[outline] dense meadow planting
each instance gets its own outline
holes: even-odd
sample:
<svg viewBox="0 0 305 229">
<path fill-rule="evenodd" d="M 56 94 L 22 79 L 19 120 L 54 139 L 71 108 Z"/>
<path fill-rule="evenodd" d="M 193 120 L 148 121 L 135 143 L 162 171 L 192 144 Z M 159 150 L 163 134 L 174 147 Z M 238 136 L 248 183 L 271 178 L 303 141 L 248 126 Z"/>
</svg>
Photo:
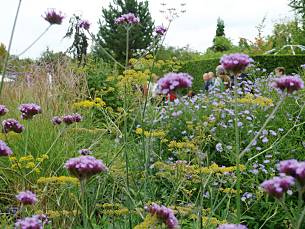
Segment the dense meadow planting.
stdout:
<svg viewBox="0 0 305 229">
<path fill-rule="evenodd" d="M 155 41 L 151 53 L 137 59 L 127 57 L 125 65 L 119 64 L 120 69 L 102 66 L 107 73 L 100 89 L 93 88 L 99 74 L 96 66 L 80 67 L 63 59 L 52 66 L 32 65 L 30 79 L 23 77 L 12 83 L 5 83 L 1 89 L 0 110 L 2 129 L 0 136 L 0 223 L 2 228 L 34 229 L 39 228 L 204 228 L 234 229 L 283 228 L 305 228 L 305 206 L 304 202 L 305 180 L 305 105 L 304 80 L 305 72 L 301 66 L 294 71 L 299 74 L 278 78 L 264 69 L 258 68 L 250 57 L 244 54 L 224 55 L 220 61 L 221 66 L 234 78 L 234 85 L 230 88 L 213 90 L 206 94 L 201 90 L 191 94 L 193 77 L 187 73 L 180 73 L 181 63 L 177 60 L 157 60 L 159 44 L 163 42 L 167 29 L 161 25 L 155 29 Z M 116 18 L 115 23 L 125 29 L 127 50 L 131 28 L 140 22 L 136 16 L 130 13 Z M 50 23 L 60 24 L 62 16 L 53 11 L 45 16 Z M 149 89 L 158 79 L 159 96 L 151 97 Z M 54 68 L 52 84 L 48 80 L 49 68 Z M 249 76 L 248 80 L 242 80 L 237 76 L 246 71 Z M 147 94 L 142 88 L 146 83 L 148 88 Z M 89 29 L 84 20 L 82 25 Z"/>
</svg>

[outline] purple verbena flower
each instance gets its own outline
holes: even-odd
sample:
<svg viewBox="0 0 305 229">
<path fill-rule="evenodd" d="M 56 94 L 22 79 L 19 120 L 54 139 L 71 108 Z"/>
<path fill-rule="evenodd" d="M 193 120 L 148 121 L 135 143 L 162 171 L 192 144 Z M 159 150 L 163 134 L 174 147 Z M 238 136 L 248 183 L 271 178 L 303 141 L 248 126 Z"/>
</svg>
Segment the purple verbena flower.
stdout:
<svg viewBox="0 0 305 229">
<path fill-rule="evenodd" d="M 45 14 L 43 17 L 44 19 L 52 25 L 57 24 L 59 25 L 63 23 L 62 22 L 64 18 L 64 17 L 61 11 L 57 12 L 53 9 L 49 9 Z"/>
<path fill-rule="evenodd" d="M 54 116 L 51 121 L 53 121 L 51 122 L 55 125 L 60 125 L 62 122 L 62 118 L 57 116 Z"/>
<path fill-rule="evenodd" d="M 76 122 L 80 122 L 82 119 L 81 115 L 76 113 L 76 114 L 67 115 L 63 117 L 63 122 L 68 125 L 72 124 Z"/>
<path fill-rule="evenodd" d="M 32 103 L 28 104 L 21 104 L 19 107 L 19 109 L 22 114 L 22 119 L 32 119 L 33 117 L 34 116 L 40 113 L 42 113 L 42 110 L 40 106 L 36 104 Z"/>
<path fill-rule="evenodd" d="M 0 116 L 4 116 L 7 112 L 8 113 L 9 110 L 3 105 L 0 105 Z"/>
<path fill-rule="evenodd" d="M 166 224 L 169 229 L 173 229 L 178 228 L 178 221 L 174 214 L 173 210 L 162 205 L 162 206 L 159 205 L 154 203 L 150 206 L 146 208 L 151 215 L 155 215 Z"/>
<path fill-rule="evenodd" d="M 85 29 L 85 30 L 89 30 L 90 28 L 90 22 L 87 20 L 81 20 L 79 24 L 79 27 Z"/>
<path fill-rule="evenodd" d="M 22 204 L 27 205 L 31 205 L 35 204 L 38 200 L 37 199 L 36 194 L 32 193 L 34 192 L 28 191 L 23 191 L 25 192 L 20 192 L 16 197 Z"/>
<path fill-rule="evenodd" d="M 37 215 L 35 215 L 31 217 L 27 217 L 22 219 L 18 219 L 16 223 L 15 224 L 15 229 L 42 229 L 43 227 L 43 223 L 39 218 Z"/>
<path fill-rule="evenodd" d="M 168 93 L 177 89 L 184 88 L 188 88 L 192 86 L 192 83 L 193 77 L 186 73 L 174 73 L 172 72 L 165 75 L 165 76 L 160 79 L 159 79 L 157 83 L 159 88 L 160 93 L 164 94 L 168 94 Z"/>
<path fill-rule="evenodd" d="M 8 133 L 8 132 L 12 131 L 16 133 L 20 133 L 25 129 L 23 125 L 20 124 L 17 120 L 13 119 L 7 119 L 2 122 L 3 130 L 4 133 Z"/>
<path fill-rule="evenodd" d="M 246 229 L 248 228 L 244 225 L 240 224 L 224 224 L 220 225 L 216 228 L 219 229 Z"/>
<path fill-rule="evenodd" d="M 132 13 L 127 13 L 129 14 L 124 14 L 119 17 L 115 19 L 115 24 L 138 24 L 140 21 L 141 20 Z"/>
<path fill-rule="evenodd" d="M 290 159 L 290 160 L 281 161 L 279 165 L 278 164 L 278 169 L 280 173 L 285 173 L 287 175 L 295 177 L 296 175 L 296 169 L 298 168 L 299 164 L 299 162 L 298 161 L 294 159 Z"/>
<path fill-rule="evenodd" d="M 286 191 L 293 185 L 295 184 L 295 180 L 293 177 L 289 176 L 284 176 L 282 177 L 275 177 L 269 180 L 264 181 L 261 185 L 262 188 L 270 195 L 276 198 L 281 198 Z"/>
<path fill-rule="evenodd" d="M 82 149 L 78 151 L 80 152 L 79 153 L 84 156 L 92 154 L 92 151 L 88 149 Z"/>
<path fill-rule="evenodd" d="M 225 55 L 221 58 L 220 62 L 222 66 L 226 71 L 231 72 L 235 74 L 240 73 L 246 69 L 253 61 L 248 55 L 239 53 L 234 53 L 236 54 Z"/>
<path fill-rule="evenodd" d="M 286 90 L 287 90 L 287 93 L 293 93 L 293 92 L 301 89 L 304 88 L 304 83 L 300 77 L 298 76 L 283 76 L 279 78 L 276 78 L 271 84 L 271 86 L 282 91 L 282 92 Z"/>
<path fill-rule="evenodd" d="M 155 28 L 155 33 L 158 35 L 162 36 L 166 33 L 167 29 L 162 25 L 160 25 Z"/>
<path fill-rule="evenodd" d="M 89 178 L 92 176 L 101 172 L 105 172 L 109 169 L 104 165 L 103 161 L 99 160 L 92 156 L 79 156 L 81 157 L 72 158 L 68 160 L 65 164 L 65 168 L 67 168 L 71 174 L 80 179 L 84 179 Z"/>
<path fill-rule="evenodd" d="M 305 184 L 305 162 L 303 161 L 304 162 L 299 162 L 297 167 L 295 171 L 296 175 L 296 179 L 303 185 Z"/>
<path fill-rule="evenodd" d="M 7 145 L 6 143 L 0 140 L 0 156 L 8 156 L 12 155 L 13 152 L 12 151 Z"/>
</svg>

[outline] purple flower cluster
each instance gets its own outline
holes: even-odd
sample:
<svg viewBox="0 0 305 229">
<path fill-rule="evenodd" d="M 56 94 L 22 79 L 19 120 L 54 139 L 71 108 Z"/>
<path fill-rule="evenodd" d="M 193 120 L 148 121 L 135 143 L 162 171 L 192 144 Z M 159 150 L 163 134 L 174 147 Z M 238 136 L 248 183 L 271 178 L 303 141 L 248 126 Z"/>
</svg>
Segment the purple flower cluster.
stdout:
<svg viewBox="0 0 305 229">
<path fill-rule="evenodd" d="M 157 215 L 157 217 L 165 223 L 169 229 L 173 229 L 178 228 L 178 221 L 174 214 L 173 210 L 162 205 L 162 206 L 159 205 L 155 203 L 148 207 L 147 208 L 148 212 L 152 215 Z"/>
<path fill-rule="evenodd" d="M 155 33 L 158 35 L 162 36 L 166 33 L 167 29 L 162 25 L 158 26 L 155 28 Z"/>
<path fill-rule="evenodd" d="M 82 149 L 78 151 L 80 152 L 79 153 L 84 156 L 92 154 L 92 151 L 88 149 Z"/>
<path fill-rule="evenodd" d="M 33 117 L 34 116 L 40 113 L 42 113 L 42 110 L 40 106 L 36 104 L 32 103 L 28 104 L 21 104 L 19 107 L 20 112 L 21 110 L 22 115 L 22 119 L 32 119 Z"/>
<path fill-rule="evenodd" d="M 166 74 L 166 75 L 160 79 L 159 79 L 157 83 L 160 91 L 160 93 L 164 94 L 168 94 L 168 93 L 177 89 L 184 88 L 188 88 L 192 86 L 192 83 L 193 77 L 186 73 L 172 73 L 174 72 Z"/>
<path fill-rule="evenodd" d="M 64 18 L 64 17 L 61 11 L 57 12 L 53 9 L 51 9 L 47 11 L 43 17 L 44 19 L 52 25 L 57 24 L 59 25 L 63 23 L 62 22 Z"/>
<path fill-rule="evenodd" d="M 127 13 L 129 14 L 124 14 L 119 17 L 115 19 L 115 24 L 138 24 L 140 21 L 141 20 L 132 13 Z"/>
<path fill-rule="evenodd" d="M 109 169 L 104 165 L 103 161 L 99 160 L 92 156 L 79 156 L 81 157 L 72 158 L 67 161 L 65 165 L 65 168 L 67 168 L 71 174 L 75 176 L 80 179 L 90 178 L 92 176 L 101 172 L 105 172 Z"/>
<path fill-rule="evenodd" d="M 85 30 L 89 30 L 90 28 L 90 22 L 87 20 L 81 20 L 79 24 L 79 27 L 85 29 Z"/>
<path fill-rule="evenodd" d="M 27 205 L 32 205 L 36 203 L 37 201 L 36 194 L 32 193 L 34 192 L 28 191 L 23 191 L 25 192 L 20 192 L 16 197 L 22 204 Z"/>
<path fill-rule="evenodd" d="M 304 83 L 300 77 L 296 76 L 283 76 L 279 78 L 276 78 L 271 84 L 271 86 L 282 91 L 288 90 L 287 91 L 287 93 L 293 93 L 293 92 L 301 89 L 304 88 Z"/>
<path fill-rule="evenodd" d="M 7 112 L 8 113 L 9 110 L 3 105 L 0 105 L 0 116 L 4 116 Z"/>
<path fill-rule="evenodd" d="M 224 224 L 220 225 L 216 228 L 219 229 L 246 229 L 248 228 L 244 225 L 240 224 Z"/>
<path fill-rule="evenodd" d="M 15 224 L 15 229 L 42 229 L 44 224 L 42 220 L 41 220 L 39 215 L 35 215 L 31 217 L 25 217 L 27 218 L 17 220 L 17 222 Z"/>
<path fill-rule="evenodd" d="M 13 119 L 7 119 L 2 122 L 3 130 L 4 133 L 8 133 L 8 132 L 12 131 L 16 133 L 20 133 L 25 129 L 23 125 L 20 124 L 17 120 Z"/>
<path fill-rule="evenodd" d="M 76 122 L 80 122 L 82 120 L 82 116 L 80 114 L 76 113 L 77 114 L 73 114 L 64 116 L 63 117 L 62 119 L 64 123 L 68 125 L 72 124 Z"/>
<path fill-rule="evenodd" d="M 261 185 L 262 188 L 270 195 L 276 198 L 281 198 L 286 191 L 293 185 L 295 184 L 295 179 L 291 176 L 284 176 L 280 177 L 273 177 L 272 179 L 264 181 Z"/>
<path fill-rule="evenodd" d="M 220 62 L 223 67 L 226 71 L 231 72 L 235 74 L 240 73 L 246 69 L 253 61 L 248 55 L 239 53 L 234 53 L 236 54 L 225 55 L 221 58 Z"/>
<path fill-rule="evenodd" d="M 294 159 L 290 159 L 290 160 L 281 161 L 278 167 L 280 173 L 284 173 L 287 175 L 294 177 L 300 184 L 305 185 L 305 163 L 304 161 L 300 162 Z"/>
<path fill-rule="evenodd" d="M 6 143 L 0 140 L 0 156 L 8 156 L 12 155 L 12 150 L 8 147 Z"/>
<path fill-rule="evenodd" d="M 57 116 L 54 116 L 51 121 L 53 121 L 51 122 L 55 125 L 60 125 L 62 122 L 62 118 Z"/>
</svg>

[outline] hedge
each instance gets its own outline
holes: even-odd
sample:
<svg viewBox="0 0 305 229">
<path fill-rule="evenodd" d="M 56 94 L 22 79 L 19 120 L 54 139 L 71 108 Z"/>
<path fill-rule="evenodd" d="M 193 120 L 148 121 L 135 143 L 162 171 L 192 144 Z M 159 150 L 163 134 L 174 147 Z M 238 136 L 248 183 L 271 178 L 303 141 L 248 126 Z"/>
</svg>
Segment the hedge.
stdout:
<svg viewBox="0 0 305 229">
<path fill-rule="evenodd" d="M 285 67 L 287 73 L 296 73 L 300 66 L 300 65 L 305 64 L 305 55 L 255 55 L 251 56 L 254 60 L 257 67 L 268 70 L 266 72 L 271 72 L 277 67 Z M 215 72 L 215 68 L 219 65 L 220 58 L 215 58 L 211 59 L 206 59 L 198 61 L 193 61 L 187 62 L 181 66 L 180 72 L 186 72 L 194 77 L 193 84 L 193 90 L 198 91 L 202 89 L 203 83 L 202 77 L 203 73 L 213 71 L 211 72 Z"/>
</svg>

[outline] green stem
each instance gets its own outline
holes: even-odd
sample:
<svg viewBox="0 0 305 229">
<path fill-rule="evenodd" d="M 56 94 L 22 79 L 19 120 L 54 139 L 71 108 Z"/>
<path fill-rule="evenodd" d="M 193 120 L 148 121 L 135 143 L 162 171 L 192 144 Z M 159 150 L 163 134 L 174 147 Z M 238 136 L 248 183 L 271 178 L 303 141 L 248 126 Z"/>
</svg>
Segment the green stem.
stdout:
<svg viewBox="0 0 305 229">
<path fill-rule="evenodd" d="M 30 120 L 27 120 L 26 123 L 26 134 L 25 149 L 25 156 L 27 154 L 28 148 L 29 134 L 29 124 Z"/>
<path fill-rule="evenodd" d="M 240 149 L 240 140 L 238 124 L 238 104 L 237 99 L 238 101 L 237 86 L 238 88 L 237 79 L 237 75 L 235 75 L 234 78 L 234 111 L 235 117 L 234 115 L 235 133 L 235 144 L 236 170 L 237 179 L 236 182 L 236 192 L 237 190 L 236 197 L 237 219 L 237 224 L 239 224 L 241 219 L 241 212 L 240 191 L 240 182 L 241 178 L 240 167 L 240 155 L 239 157 Z"/>
<path fill-rule="evenodd" d="M 299 219 L 297 224 L 297 228 L 295 229 L 301 229 L 302 227 L 301 228 L 304 217 L 305 213 L 305 208 L 304 208 Z"/>
<path fill-rule="evenodd" d="M 51 28 L 52 24 L 50 24 L 35 40 L 25 49 L 19 54 L 17 56 L 19 57 L 23 55 L 25 53 L 37 43 L 41 38 L 42 37 L 46 34 L 49 29 Z"/>
<path fill-rule="evenodd" d="M 85 188 L 86 184 L 86 179 L 81 179 L 80 182 L 80 193 L 81 197 L 82 211 L 83 224 L 84 228 L 88 228 L 87 211 L 86 196 L 86 192 Z"/>
<path fill-rule="evenodd" d="M 253 144 L 261 134 L 262 132 L 270 121 L 272 120 L 270 119 L 273 119 L 275 114 L 284 100 L 285 99 L 285 95 L 283 95 L 280 100 L 277 104 L 276 106 L 263 125 L 255 136 L 243 151 L 241 152 L 240 157 L 241 159 L 247 151 L 248 152 L 249 148 L 250 149 Z"/>
<path fill-rule="evenodd" d="M 13 27 L 11 33 L 8 49 L 7 53 L 6 54 L 2 71 L 2 76 L 0 84 L 0 97 L 3 89 L 3 87 L 4 79 L 6 74 L 10 52 L 12 44 L 15 31 L 16 24 L 20 9 L 22 0 L 19 0 L 19 4 L 18 5 L 17 10 L 14 21 Z"/>
</svg>

